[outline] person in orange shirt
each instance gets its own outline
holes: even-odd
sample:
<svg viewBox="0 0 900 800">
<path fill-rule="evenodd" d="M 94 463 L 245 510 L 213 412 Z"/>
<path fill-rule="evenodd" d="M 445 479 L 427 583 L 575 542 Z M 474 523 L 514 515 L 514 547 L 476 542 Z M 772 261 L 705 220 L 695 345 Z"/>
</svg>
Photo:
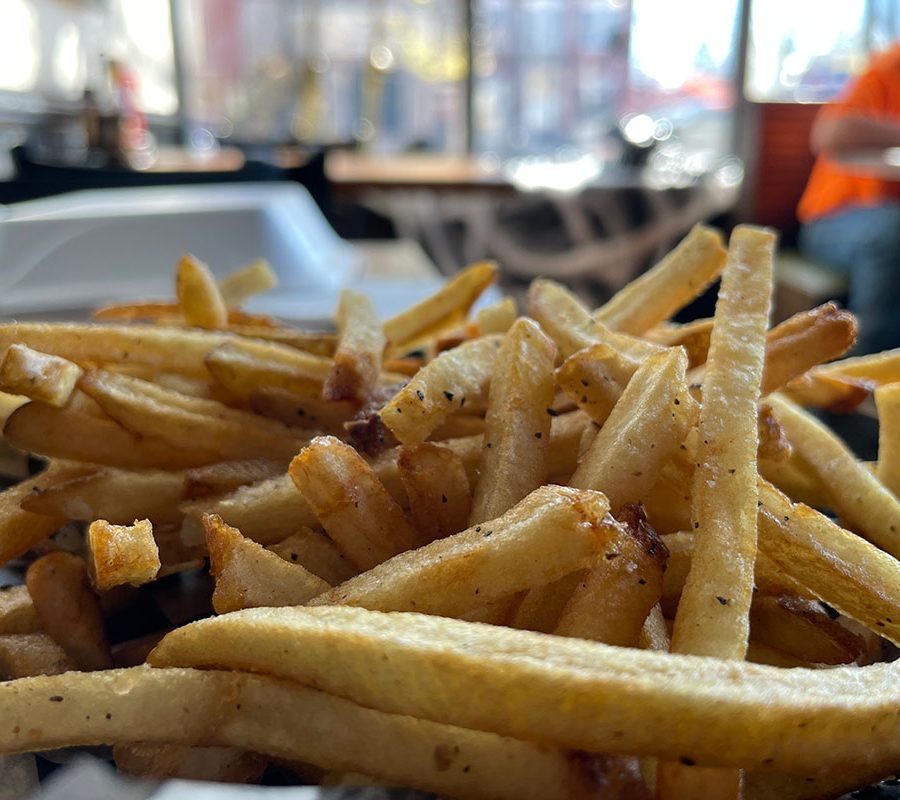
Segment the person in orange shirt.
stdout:
<svg viewBox="0 0 900 800">
<path fill-rule="evenodd" d="M 801 251 L 814 260 L 827 264 L 848 276 L 850 282 L 849 307 L 859 318 L 861 328 L 854 353 L 873 352 L 900 346 L 900 317 L 897 313 L 897 303 L 900 298 L 900 181 L 854 172 L 853 166 L 840 164 L 840 157 L 855 151 L 900 147 L 900 42 L 887 51 L 874 57 L 865 73 L 851 83 L 839 98 L 820 112 L 811 131 L 810 145 L 817 158 L 797 211 L 802 225 L 799 242 Z"/>
</svg>

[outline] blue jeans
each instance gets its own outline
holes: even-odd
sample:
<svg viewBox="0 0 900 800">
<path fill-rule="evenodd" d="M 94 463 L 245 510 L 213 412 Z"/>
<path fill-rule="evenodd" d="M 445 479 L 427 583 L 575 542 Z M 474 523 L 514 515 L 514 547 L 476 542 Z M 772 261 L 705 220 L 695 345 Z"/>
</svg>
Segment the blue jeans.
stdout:
<svg viewBox="0 0 900 800">
<path fill-rule="evenodd" d="M 848 278 L 850 286 L 848 308 L 857 315 L 859 322 L 859 335 L 853 354 L 869 353 L 900 346 L 900 315 L 897 310 L 900 299 L 900 204 L 852 207 L 813 221 L 801 229 L 799 242 L 801 251 L 810 258 L 830 266 Z"/>
</svg>

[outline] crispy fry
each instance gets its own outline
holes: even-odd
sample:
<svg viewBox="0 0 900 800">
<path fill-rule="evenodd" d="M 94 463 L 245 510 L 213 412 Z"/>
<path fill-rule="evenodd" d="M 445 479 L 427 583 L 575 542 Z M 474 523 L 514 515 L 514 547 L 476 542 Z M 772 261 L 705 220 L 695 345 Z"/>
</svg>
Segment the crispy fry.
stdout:
<svg viewBox="0 0 900 800">
<path fill-rule="evenodd" d="M 78 745 L 127 742 L 135 737 L 134 718 L 140 718 L 143 741 L 209 746 L 231 746 L 333 770 L 362 772 L 393 785 L 409 786 L 450 796 L 500 800 L 587 800 L 597 794 L 597 783 L 585 766 L 585 761 L 562 750 L 365 708 L 343 699 L 293 683 L 242 673 L 136 668 L 100 674 L 37 678 L 0 686 L 0 753 Z"/>
<path fill-rule="evenodd" d="M 573 486 L 606 492 L 615 513 L 623 504 L 638 502 L 656 481 L 662 465 L 674 455 L 694 421 L 694 414 L 686 411 L 689 405 L 685 376 L 688 359 L 681 349 L 670 349 L 647 359 L 634 375 L 612 412 L 581 461 L 570 482 Z"/>
<path fill-rule="evenodd" d="M 312 605 L 355 605 L 383 611 L 410 610 L 448 616 L 462 615 L 477 604 L 490 602 L 531 587 L 545 584 L 577 570 L 596 564 L 611 551 L 615 551 L 621 538 L 627 535 L 608 514 L 608 501 L 599 493 L 543 485 L 502 516 L 408 553 L 401 554 L 313 600 Z"/>
<path fill-rule="evenodd" d="M 356 404 L 346 401 L 327 401 L 320 398 L 307 395 L 298 395 L 282 389 L 267 387 L 253 390 L 249 398 L 250 407 L 256 413 L 269 418 L 277 420 L 289 426 L 323 431 L 337 435 L 343 433 L 345 424 L 353 418 L 357 410 Z"/>
<path fill-rule="evenodd" d="M 17 394 L 58 407 L 64 406 L 71 395 L 83 371 L 78 365 L 61 357 L 42 353 L 20 344 L 14 344 L 7 348 L 0 365 L 0 390 L 13 394 Z"/>
<path fill-rule="evenodd" d="M 80 668 L 85 670 L 104 669 L 112 666 L 110 650 L 105 637 L 102 616 L 97 597 L 90 588 L 86 566 L 83 560 L 69 553 L 57 551 L 41 557 L 30 565 L 26 574 L 26 584 L 42 629 L 56 641 Z"/>
<path fill-rule="evenodd" d="M 874 393 L 879 423 L 879 436 L 877 474 L 878 478 L 896 497 L 900 497 L 900 382 L 879 386 Z"/>
<path fill-rule="evenodd" d="M 900 501 L 863 465 L 856 459 L 846 445 L 821 423 L 803 410 L 782 397 L 772 396 L 770 401 L 798 453 L 811 467 L 828 490 L 835 508 L 844 523 L 859 531 L 872 542 L 900 559 Z"/>
<path fill-rule="evenodd" d="M 762 768 L 780 772 L 816 770 L 826 749 L 831 760 L 891 770 L 900 756 L 897 736 L 900 662 L 863 667 L 840 667 L 826 671 L 785 670 L 712 658 L 690 657 L 600 644 L 417 614 L 391 614 L 340 606 L 332 607 L 252 610 L 195 622 L 168 635 L 150 656 L 155 666 L 190 664 L 253 670 L 319 686 L 372 708 L 413 715 L 595 752 L 641 753 L 708 766 Z"/>
<path fill-rule="evenodd" d="M 500 516 L 548 479 L 548 457 L 551 417 L 546 411 L 552 404 L 554 393 L 553 369 L 557 351 L 553 343 L 534 322 L 523 318 L 516 322 L 505 336 L 496 355 L 497 363 L 492 379 L 483 446 L 479 466 L 479 478 L 475 484 L 469 521 L 470 525 Z"/>
<path fill-rule="evenodd" d="M 47 634 L 39 632 L 0 635 L 0 681 L 43 675 L 57 675 L 77 668 L 75 663 L 57 643 Z"/>
<path fill-rule="evenodd" d="M 554 632 L 564 609 L 577 585 L 589 573 L 586 568 L 571 573 L 543 586 L 535 587 L 508 600 L 501 624 L 506 624 L 510 627 L 547 633 Z"/>
<path fill-rule="evenodd" d="M 246 300 L 255 295 L 264 293 L 278 286 L 278 278 L 271 266 L 265 259 L 258 259 L 250 264 L 233 272 L 219 282 L 219 290 L 226 307 L 233 308 L 242 305 Z"/>
<path fill-rule="evenodd" d="M 158 548 L 153 535 L 153 527 L 149 520 L 137 520 L 131 525 L 113 525 L 101 518 L 90 524 L 87 537 L 90 577 L 96 588 L 102 591 L 124 584 L 138 586 L 154 580 L 161 566 Z"/>
<path fill-rule="evenodd" d="M 794 401 L 804 406 L 824 409 L 838 413 L 850 413 L 871 395 L 871 387 L 865 381 L 857 378 L 823 374 L 815 368 L 788 382 L 784 388 L 784 393 Z"/>
<path fill-rule="evenodd" d="M 177 507 L 184 495 L 184 475 L 176 472 L 152 471 L 138 472 L 107 468 L 95 472 L 55 483 L 48 487 L 34 489 L 20 504 L 24 510 L 73 520 L 90 522 L 101 519 L 117 525 L 126 525 L 139 518 L 146 517 L 156 522 L 177 522 L 182 516 Z"/>
<path fill-rule="evenodd" d="M 397 554 L 415 548 L 419 542 L 418 537 L 407 521 L 402 511 L 368 464 L 349 446 L 332 437 L 317 437 L 291 462 L 290 475 L 300 492 L 314 510 L 328 534 L 352 563 L 360 569 L 368 569 Z"/>
<path fill-rule="evenodd" d="M 408 342 L 443 320 L 457 312 L 465 314 L 482 292 L 496 280 L 498 270 L 496 264 L 486 261 L 473 264 L 457 274 L 435 294 L 384 322 L 384 332 L 391 345 L 398 346 Z"/>
<path fill-rule="evenodd" d="M 647 331 L 644 338 L 667 347 L 683 346 L 688 356 L 689 368 L 694 368 L 703 364 L 707 360 L 713 322 L 713 318 L 704 318 L 683 324 L 677 324 L 671 323 L 662 325 Z"/>
<path fill-rule="evenodd" d="M 232 492 L 241 487 L 257 483 L 284 474 L 287 468 L 287 462 L 268 459 L 255 459 L 243 461 L 221 462 L 207 466 L 194 468 L 186 471 L 182 477 L 184 499 L 195 499 Z"/>
<path fill-rule="evenodd" d="M 594 312 L 593 317 L 613 330 L 634 334 L 642 334 L 665 320 L 702 293 L 722 272 L 727 259 L 720 232 L 698 224 L 661 262 L 617 293 L 613 299 Z"/>
<path fill-rule="evenodd" d="M 337 338 L 334 333 L 312 330 L 305 330 L 279 326 L 263 326 L 256 324 L 238 324 L 230 321 L 228 328 L 229 331 L 242 337 L 250 339 L 259 339 L 291 347 L 315 355 L 323 357 L 333 357 L 337 344 Z"/>
<path fill-rule="evenodd" d="M 474 325 L 479 335 L 496 334 L 505 334 L 517 318 L 517 310 L 515 300 L 509 296 L 504 298 L 490 305 L 480 309 L 475 313 Z"/>
<path fill-rule="evenodd" d="M 340 341 L 334 356 L 334 364 L 322 388 L 322 396 L 328 400 L 348 400 L 361 404 L 367 401 L 377 382 L 386 341 L 381 323 L 370 300 L 364 295 L 345 288 L 341 294 L 336 314 Z"/>
<path fill-rule="evenodd" d="M 595 344 L 584 348 L 571 355 L 556 371 L 557 382 L 566 395 L 599 424 L 604 423 L 639 365 L 637 361 L 625 356 L 606 344 Z"/>
<path fill-rule="evenodd" d="M 6 586 L 0 587 L 0 635 L 36 633 L 39 629 L 39 623 L 27 587 L 21 586 Z"/>
<path fill-rule="evenodd" d="M 824 376 L 857 379 L 873 386 L 877 386 L 900 381 L 900 348 L 879 353 L 845 359 L 833 362 L 817 368 L 815 372 Z"/>
<path fill-rule="evenodd" d="M 337 585 L 353 577 L 357 572 L 331 540 L 324 534 L 302 526 L 297 532 L 274 544 L 268 546 L 268 549 L 286 561 L 299 564 L 331 585 Z"/>
<path fill-rule="evenodd" d="M 378 413 L 384 423 L 402 444 L 413 444 L 421 442 L 453 412 L 463 408 L 467 402 L 484 402 L 488 386 L 496 361 L 501 341 L 500 336 L 487 336 L 463 344 L 440 355 L 419 371 Z"/>
<path fill-rule="evenodd" d="M 243 608 L 299 605 L 328 590 L 331 585 L 296 563 L 291 563 L 241 535 L 240 531 L 223 523 L 220 517 L 205 515 L 203 520 L 210 559 L 210 570 L 217 580 L 212 603 L 217 613 L 222 614 Z"/>
<path fill-rule="evenodd" d="M 227 322 L 227 311 L 225 303 L 216 281 L 208 267 L 191 254 L 187 254 L 179 260 L 176 277 L 176 292 L 182 314 L 187 325 L 194 327 L 217 329 L 223 328 Z"/>
<path fill-rule="evenodd" d="M 430 542 L 459 532 L 467 527 L 472 499 L 465 465 L 459 455 L 448 448 L 429 443 L 401 447 L 397 462 L 400 478 L 409 500 L 411 520 L 418 531 L 423 542 Z"/>
</svg>

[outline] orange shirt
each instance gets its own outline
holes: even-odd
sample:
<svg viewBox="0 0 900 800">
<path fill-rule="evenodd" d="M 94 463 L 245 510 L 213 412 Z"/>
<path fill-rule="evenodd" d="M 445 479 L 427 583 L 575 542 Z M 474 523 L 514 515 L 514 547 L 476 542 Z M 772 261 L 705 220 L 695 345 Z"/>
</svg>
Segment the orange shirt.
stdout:
<svg viewBox="0 0 900 800">
<path fill-rule="evenodd" d="M 900 201 L 900 182 L 855 174 L 823 156 L 818 156 L 797 210 L 798 219 L 805 223 L 841 208 L 854 205 L 870 205 L 885 201 Z M 900 121 L 900 43 L 874 58 L 866 72 L 846 89 L 842 96 L 822 110 L 819 114 L 836 117 L 840 116 L 859 115 L 896 122 Z"/>
</svg>

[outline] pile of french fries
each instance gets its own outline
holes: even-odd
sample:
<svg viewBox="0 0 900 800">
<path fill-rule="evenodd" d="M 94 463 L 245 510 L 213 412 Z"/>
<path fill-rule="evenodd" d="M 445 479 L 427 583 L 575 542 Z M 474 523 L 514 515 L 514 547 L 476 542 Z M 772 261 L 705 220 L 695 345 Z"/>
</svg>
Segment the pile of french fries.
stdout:
<svg viewBox="0 0 900 800">
<path fill-rule="evenodd" d="M 0 591 L 0 754 L 110 743 L 119 769 L 136 774 L 253 782 L 274 765 L 303 783 L 400 785 L 460 798 L 822 798 L 868 784 L 900 770 L 900 661 L 889 660 L 900 633 L 900 351 L 843 359 L 857 335 L 854 317 L 829 303 L 768 327 L 776 237 L 769 230 L 739 225 L 725 249 L 719 232 L 699 225 L 660 263 L 593 312 L 553 280 L 534 281 L 523 317 L 508 297 L 472 313 L 473 304 L 498 275 L 492 263 L 473 264 L 427 300 L 383 321 L 365 296 L 346 289 L 337 307 L 335 333 L 306 332 L 239 309 L 247 298 L 274 285 L 271 269 L 258 262 L 217 284 L 207 267 L 188 255 L 177 266 L 176 301 L 106 307 L 91 324 L 0 324 L 0 375 L 6 444 L 47 461 L 45 469 L 0 494 L 0 561 L 24 568 L 24 584 Z M 199 584 L 203 601 L 184 625 L 110 637 L 110 618 L 140 617 L 141 597 L 156 585 L 174 591 Z M 807 408 L 851 410 L 873 395 L 881 423 L 878 463 L 862 463 Z M 676 325 L 671 316 L 721 277 L 714 318 Z"/>
</svg>

